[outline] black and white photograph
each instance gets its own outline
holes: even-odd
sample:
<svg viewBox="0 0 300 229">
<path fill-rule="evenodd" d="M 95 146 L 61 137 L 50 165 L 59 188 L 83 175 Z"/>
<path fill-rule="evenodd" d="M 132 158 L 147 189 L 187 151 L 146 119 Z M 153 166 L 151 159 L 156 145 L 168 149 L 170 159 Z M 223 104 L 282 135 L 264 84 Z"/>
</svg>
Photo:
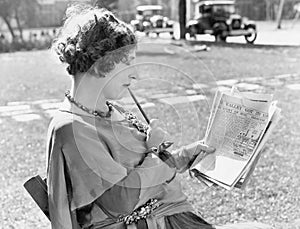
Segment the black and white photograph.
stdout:
<svg viewBox="0 0 300 229">
<path fill-rule="evenodd" d="M 300 229 L 300 0 L 0 0 L 0 229 Z"/>
</svg>

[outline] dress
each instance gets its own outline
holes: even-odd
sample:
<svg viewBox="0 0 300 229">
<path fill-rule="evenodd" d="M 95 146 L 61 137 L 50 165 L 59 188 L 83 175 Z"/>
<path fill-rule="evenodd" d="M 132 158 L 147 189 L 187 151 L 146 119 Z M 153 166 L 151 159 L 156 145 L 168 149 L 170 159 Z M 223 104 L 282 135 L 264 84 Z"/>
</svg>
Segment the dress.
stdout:
<svg viewBox="0 0 300 229">
<path fill-rule="evenodd" d="M 121 229 L 126 228 L 173 229 L 210 229 L 214 227 L 193 213 L 193 208 L 187 201 L 187 197 L 182 193 L 180 183 L 175 175 L 175 169 L 170 168 L 158 158 L 146 154 L 146 135 L 137 130 L 137 128 L 125 120 L 115 121 L 105 118 L 97 118 L 93 116 L 70 113 L 62 108 L 57 113 L 49 125 L 47 151 L 48 158 L 47 177 L 49 207 L 52 229 L 89 228 Z M 146 226 L 140 223 L 134 223 L 126 226 L 123 222 L 118 221 L 120 216 L 129 214 L 151 199 L 156 199 L 160 205 L 146 219 Z M 183 151 L 178 151 L 173 155 L 179 165 L 186 166 L 187 158 Z"/>
</svg>

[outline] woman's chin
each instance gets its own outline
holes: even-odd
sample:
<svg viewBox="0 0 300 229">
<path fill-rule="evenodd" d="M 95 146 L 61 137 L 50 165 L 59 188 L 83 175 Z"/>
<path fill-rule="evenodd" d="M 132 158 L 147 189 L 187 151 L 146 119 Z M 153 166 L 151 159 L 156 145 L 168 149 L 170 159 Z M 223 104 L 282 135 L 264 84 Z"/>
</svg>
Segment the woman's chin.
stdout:
<svg viewBox="0 0 300 229">
<path fill-rule="evenodd" d="M 109 98 L 107 99 L 112 100 L 122 100 L 126 95 L 126 90 L 124 90 L 124 91 L 117 95 L 113 96 L 112 96 Z"/>
</svg>

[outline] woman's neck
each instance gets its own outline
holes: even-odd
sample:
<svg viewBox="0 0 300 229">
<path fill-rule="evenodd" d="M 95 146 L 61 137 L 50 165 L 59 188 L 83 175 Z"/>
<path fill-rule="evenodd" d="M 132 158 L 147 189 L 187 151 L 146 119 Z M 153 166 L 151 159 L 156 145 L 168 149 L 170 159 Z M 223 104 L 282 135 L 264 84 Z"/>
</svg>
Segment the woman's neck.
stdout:
<svg viewBox="0 0 300 229">
<path fill-rule="evenodd" d="M 108 112 L 110 110 L 109 109 L 106 104 L 106 99 L 103 94 L 102 92 L 101 94 L 102 88 L 98 86 L 102 84 L 98 82 L 102 80 L 93 78 L 93 76 L 82 76 L 77 79 L 73 79 L 72 82 L 71 90 L 70 91 L 70 95 L 78 102 L 84 106 L 92 110 L 95 110 L 104 112 Z M 77 109 L 79 107 L 73 106 L 72 107 L 73 109 Z"/>
</svg>

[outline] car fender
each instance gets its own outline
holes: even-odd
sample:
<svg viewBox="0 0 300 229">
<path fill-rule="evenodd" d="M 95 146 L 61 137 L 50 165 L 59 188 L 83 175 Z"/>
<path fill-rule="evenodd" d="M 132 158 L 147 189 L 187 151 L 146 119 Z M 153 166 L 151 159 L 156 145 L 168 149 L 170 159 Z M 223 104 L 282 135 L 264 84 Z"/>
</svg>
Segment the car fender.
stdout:
<svg viewBox="0 0 300 229">
<path fill-rule="evenodd" d="M 143 21 L 142 25 L 145 27 L 150 27 L 151 25 L 151 23 L 147 21 Z"/>
<path fill-rule="evenodd" d="M 242 17 L 238 14 L 232 14 L 232 16 L 231 14 L 229 18 L 232 20 L 235 19 L 242 19 Z"/>
<path fill-rule="evenodd" d="M 159 20 L 163 20 L 165 18 L 163 16 L 159 15 L 155 15 L 151 17 L 150 20 L 151 23 L 155 23 Z"/>
<path fill-rule="evenodd" d="M 213 28 L 213 33 L 214 35 L 221 34 L 225 32 L 228 32 L 228 24 L 227 26 L 226 22 L 222 21 L 218 21 L 220 22 L 217 22 L 214 24 L 212 30 Z"/>
<path fill-rule="evenodd" d="M 250 28 L 252 28 L 256 30 L 256 25 L 254 21 L 248 21 L 245 25 L 245 29 Z"/>
<path fill-rule="evenodd" d="M 228 23 L 227 25 L 226 21 L 216 21 L 213 26 L 214 29 L 228 30 Z"/>
<path fill-rule="evenodd" d="M 250 27 L 255 29 L 256 31 L 256 25 L 255 21 L 251 20 L 250 21 L 247 17 L 243 17 L 242 20 L 243 25 L 244 23 L 245 29 L 250 28 Z"/>
<path fill-rule="evenodd" d="M 173 25 L 175 22 L 176 21 L 170 20 L 168 18 L 167 23 L 169 25 Z"/>
<path fill-rule="evenodd" d="M 189 27 L 195 25 L 197 26 L 199 24 L 198 20 L 192 20 L 188 21 L 188 23 L 186 25 L 186 27 Z"/>
</svg>

